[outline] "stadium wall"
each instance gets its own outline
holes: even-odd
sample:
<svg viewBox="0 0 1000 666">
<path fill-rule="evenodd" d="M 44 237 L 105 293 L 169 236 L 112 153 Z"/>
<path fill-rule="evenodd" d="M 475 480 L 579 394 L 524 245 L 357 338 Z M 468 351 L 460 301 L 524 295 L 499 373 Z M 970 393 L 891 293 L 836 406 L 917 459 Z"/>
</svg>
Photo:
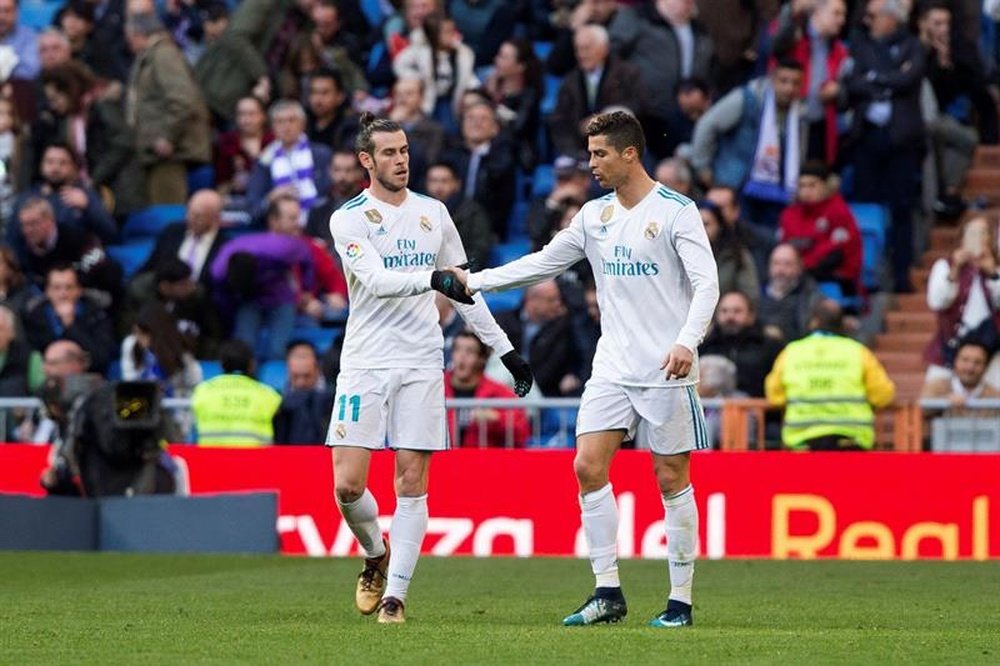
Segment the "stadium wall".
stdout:
<svg viewBox="0 0 1000 666">
<path fill-rule="evenodd" d="M 1000 455 L 857 453 L 705 453 L 694 455 L 693 468 L 701 516 L 701 544 L 704 557 L 899 559 L 981 559 L 1000 558 Z M 458 450 L 435 456 L 431 469 L 430 524 L 424 551 L 437 555 L 582 555 L 584 551 L 572 467 L 573 451 Z M 330 452 L 320 447 L 279 447 L 243 450 L 209 449 L 177 445 L 170 450 L 187 461 L 192 493 L 274 490 L 279 493 L 278 531 L 283 553 L 316 556 L 356 554 L 356 544 L 334 507 Z M 622 517 L 619 544 L 622 557 L 664 558 L 665 552 L 661 506 L 647 453 L 626 451 L 618 455 L 611 474 Z M 25 445 L 0 445 L 0 492 L 40 495 L 36 480 L 45 464 L 46 449 Z M 374 456 L 370 486 L 380 502 L 381 519 L 386 529 L 393 510 L 391 453 Z"/>
</svg>

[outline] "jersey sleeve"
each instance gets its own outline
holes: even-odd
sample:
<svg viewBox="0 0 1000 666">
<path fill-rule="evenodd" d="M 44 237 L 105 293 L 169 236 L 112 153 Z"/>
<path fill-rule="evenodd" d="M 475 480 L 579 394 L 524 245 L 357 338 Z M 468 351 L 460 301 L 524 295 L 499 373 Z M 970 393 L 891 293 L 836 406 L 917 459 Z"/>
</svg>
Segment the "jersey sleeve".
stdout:
<svg viewBox="0 0 1000 666">
<path fill-rule="evenodd" d="M 454 306 L 468 326 L 479 338 L 497 354 L 501 356 L 512 350 L 513 346 L 504 332 L 496 322 L 480 293 L 473 296 L 475 304 L 471 305 L 453 302 Z M 442 205 L 442 246 L 438 256 L 438 268 L 457 266 L 466 263 L 467 257 L 459 233 L 446 209 Z"/>
<path fill-rule="evenodd" d="M 569 226 L 561 231 L 540 251 L 524 256 L 501 267 L 486 270 L 470 275 L 468 287 L 474 291 L 491 291 L 523 287 L 554 278 L 579 261 L 585 258 L 585 234 L 581 209 L 574 217 Z"/>
<path fill-rule="evenodd" d="M 698 348 L 712 320 L 719 297 L 718 270 L 715 259 L 700 216 L 695 205 L 691 203 L 682 208 L 676 215 L 671 230 L 671 240 L 678 255 L 693 289 L 692 299 L 687 319 L 675 342 L 693 351 Z"/>
<path fill-rule="evenodd" d="M 431 271 L 420 271 L 409 273 L 396 272 L 385 269 L 378 251 L 368 239 L 366 230 L 361 220 L 344 211 L 336 211 L 331 218 L 330 229 L 336 249 L 346 273 L 352 274 L 370 291 L 379 298 L 400 297 L 416 295 L 430 291 Z"/>
</svg>

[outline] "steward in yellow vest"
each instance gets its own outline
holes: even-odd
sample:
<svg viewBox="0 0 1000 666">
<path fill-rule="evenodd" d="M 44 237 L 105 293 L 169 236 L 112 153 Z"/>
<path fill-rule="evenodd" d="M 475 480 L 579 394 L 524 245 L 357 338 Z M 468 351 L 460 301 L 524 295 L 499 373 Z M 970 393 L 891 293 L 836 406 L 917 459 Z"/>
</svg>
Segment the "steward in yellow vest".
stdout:
<svg viewBox="0 0 1000 666">
<path fill-rule="evenodd" d="M 196 387 L 192 396 L 192 409 L 194 413 L 198 444 L 207 446 L 250 447 L 269 445 L 273 443 L 273 431 L 272 420 L 281 403 L 281 395 L 271 387 L 253 379 L 254 361 L 251 350 L 242 341 L 230 340 L 220 346 L 220 359 L 224 374 L 203 382 Z"/>
<path fill-rule="evenodd" d="M 768 403 L 785 409 L 782 437 L 784 445 L 793 449 L 828 450 L 867 450 L 873 447 L 875 440 L 873 408 L 883 408 L 891 404 L 895 396 L 895 387 L 881 364 L 867 347 L 842 335 L 843 317 L 840 307 L 833 301 L 823 300 L 814 307 L 809 325 L 810 335 L 789 344 L 779 355 L 771 372 L 765 380 L 765 392 Z"/>
</svg>

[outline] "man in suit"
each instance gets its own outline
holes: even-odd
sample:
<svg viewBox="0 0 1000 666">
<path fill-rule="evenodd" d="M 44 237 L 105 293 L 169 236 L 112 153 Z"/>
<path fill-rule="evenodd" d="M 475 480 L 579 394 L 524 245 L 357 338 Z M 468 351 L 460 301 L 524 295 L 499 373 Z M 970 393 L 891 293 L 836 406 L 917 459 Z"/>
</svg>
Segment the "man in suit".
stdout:
<svg viewBox="0 0 1000 666">
<path fill-rule="evenodd" d="M 515 180 L 513 176 L 516 165 L 513 143 L 501 134 L 495 108 L 485 101 L 477 101 L 463 111 L 461 123 L 461 144 L 446 152 L 442 161 L 454 164 L 463 184 L 464 193 L 485 208 L 490 215 L 493 232 L 500 239 L 507 238 L 507 222 L 515 200 Z"/>
<path fill-rule="evenodd" d="M 133 283 L 142 283 L 140 288 L 148 291 L 153 273 L 169 258 L 179 258 L 191 267 L 196 282 L 206 287 L 210 287 L 209 266 L 225 240 L 220 230 L 223 202 L 221 196 L 214 190 L 205 189 L 195 192 L 189 199 L 186 210 L 185 221 L 172 224 L 163 229 L 149 258 L 141 268 Z"/>
<path fill-rule="evenodd" d="M 582 387 L 578 377 L 579 355 L 573 340 L 571 317 L 566 312 L 558 285 L 553 279 L 531 286 L 526 290 L 523 304 L 520 309 L 501 313 L 496 316 L 497 322 L 508 336 L 515 349 L 530 362 L 537 386 L 545 396 L 554 397 L 579 394 Z"/>
<path fill-rule="evenodd" d="M 641 112 L 643 93 L 638 69 L 630 63 L 610 55 L 610 43 L 607 30 L 601 25 L 585 25 L 577 30 L 574 41 L 578 66 L 565 77 L 560 87 L 556 106 L 550 118 L 550 130 L 555 147 L 560 154 L 573 155 L 586 150 L 586 140 L 582 129 L 591 116 L 609 106 L 624 106 L 637 115 Z"/>
</svg>

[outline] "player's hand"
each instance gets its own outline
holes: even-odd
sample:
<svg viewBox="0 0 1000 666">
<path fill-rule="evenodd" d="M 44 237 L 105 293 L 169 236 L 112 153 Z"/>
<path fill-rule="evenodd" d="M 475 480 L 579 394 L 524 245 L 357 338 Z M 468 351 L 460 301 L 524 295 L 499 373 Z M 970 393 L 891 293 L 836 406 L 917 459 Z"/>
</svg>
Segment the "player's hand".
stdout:
<svg viewBox="0 0 1000 666">
<path fill-rule="evenodd" d="M 513 377 L 515 381 L 514 390 L 519 397 L 525 397 L 530 391 L 533 384 L 533 375 L 529 365 L 514 349 L 501 356 L 501 361 Z"/>
<path fill-rule="evenodd" d="M 663 363 L 661 365 L 661 369 L 666 371 L 667 380 L 686 378 L 692 368 L 693 360 L 693 352 L 682 345 L 675 344 L 671 349 Z"/>
<path fill-rule="evenodd" d="M 464 284 L 459 278 L 454 269 L 434 270 L 431 277 L 431 287 L 449 298 L 460 303 L 471 305 L 475 302 L 468 292 Z"/>
</svg>

